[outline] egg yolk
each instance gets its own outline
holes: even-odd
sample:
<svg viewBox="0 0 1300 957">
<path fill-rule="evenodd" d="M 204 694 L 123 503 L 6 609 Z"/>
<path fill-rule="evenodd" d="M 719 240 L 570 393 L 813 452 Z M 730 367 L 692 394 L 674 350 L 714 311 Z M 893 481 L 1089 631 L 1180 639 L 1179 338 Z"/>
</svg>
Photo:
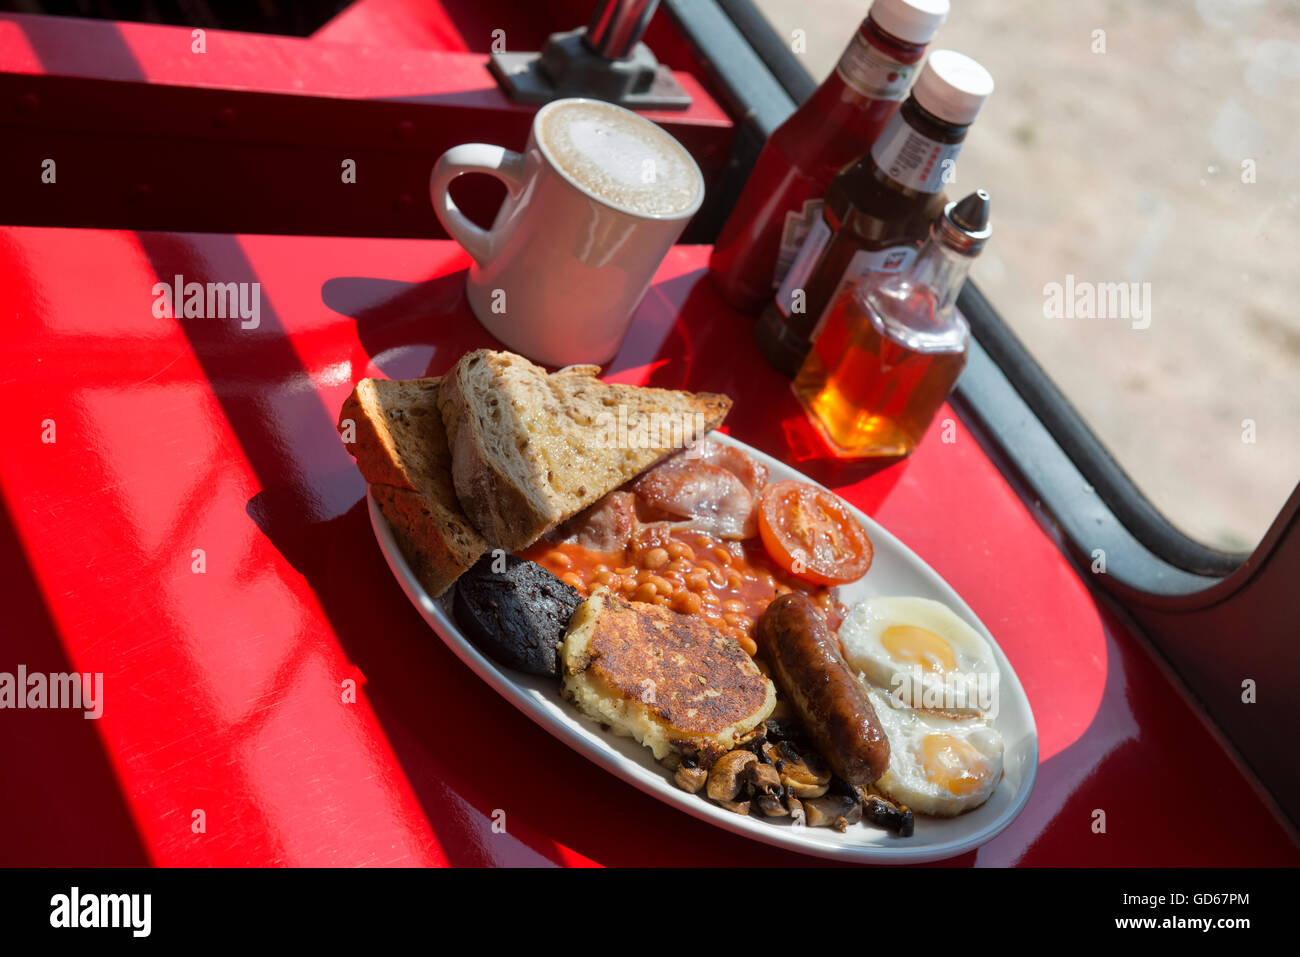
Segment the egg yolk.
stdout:
<svg viewBox="0 0 1300 957">
<path fill-rule="evenodd" d="M 922 741 L 922 768 L 928 780 L 956 795 L 966 795 L 975 792 L 985 784 L 991 772 L 991 768 L 982 754 L 971 744 L 953 736 L 944 734 L 931 734 Z"/>
<path fill-rule="evenodd" d="M 943 638 L 924 628 L 912 625 L 893 625 L 886 628 L 881 635 L 881 643 L 895 661 L 918 665 L 926 672 L 947 672 L 957 670 L 956 657 L 951 647 Z"/>
</svg>

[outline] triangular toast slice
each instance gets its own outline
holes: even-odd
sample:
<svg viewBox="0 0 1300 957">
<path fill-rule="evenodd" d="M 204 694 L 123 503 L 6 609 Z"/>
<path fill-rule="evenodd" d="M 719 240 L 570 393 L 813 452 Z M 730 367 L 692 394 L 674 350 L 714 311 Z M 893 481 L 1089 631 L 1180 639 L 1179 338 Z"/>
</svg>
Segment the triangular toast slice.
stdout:
<svg viewBox="0 0 1300 957">
<path fill-rule="evenodd" d="M 393 530 L 401 550 L 428 594 L 437 597 L 489 548 L 462 511 L 453 488 L 451 455 L 438 406 L 440 377 L 398 381 L 367 379 L 359 381 L 340 412 L 339 430 L 379 506 Z"/>
<path fill-rule="evenodd" d="M 674 452 L 699 439 L 722 422 L 732 403 L 725 395 L 606 384 L 597 380 L 597 366 L 571 367 L 549 376 L 544 369 L 513 353 L 479 350 L 466 354 L 444 378 L 438 400 L 452 453 L 452 480 L 462 509 L 490 546 L 513 550 L 529 545 L 548 530 Z"/>
</svg>

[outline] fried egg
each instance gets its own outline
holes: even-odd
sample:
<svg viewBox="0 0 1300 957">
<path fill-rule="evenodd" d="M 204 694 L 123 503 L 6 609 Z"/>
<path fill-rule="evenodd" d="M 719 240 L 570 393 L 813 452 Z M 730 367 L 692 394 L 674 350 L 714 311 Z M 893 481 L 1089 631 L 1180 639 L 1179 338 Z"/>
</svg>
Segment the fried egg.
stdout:
<svg viewBox="0 0 1300 957">
<path fill-rule="evenodd" d="M 868 688 L 868 695 L 890 744 L 889 770 L 874 785 L 885 795 L 912 808 L 915 812 L 937 816 L 955 816 L 982 805 L 996 788 L 1003 774 L 1003 743 L 1001 735 L 982 718 L 956 720 L 913 708 L 896 708 L 889 695 L 879 688 Z"/>
<path fill-rule="evenodd" d="M 999 670 L 988 642 L 943 603 L 915 597 L 876 597 L 854 605 L 838 630 L 847 663 L 869 683 L 891 694 L 895 705 L 959 714 L 996 713 Z"/>
</svg>

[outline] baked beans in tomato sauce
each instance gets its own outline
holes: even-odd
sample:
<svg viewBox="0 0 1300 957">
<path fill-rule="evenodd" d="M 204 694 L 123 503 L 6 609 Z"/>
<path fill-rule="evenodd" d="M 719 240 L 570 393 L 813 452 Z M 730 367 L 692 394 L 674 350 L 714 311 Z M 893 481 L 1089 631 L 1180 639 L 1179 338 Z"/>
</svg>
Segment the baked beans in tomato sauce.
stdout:
<svg viewBox="0 0 1300 957">
<path fill-rule="evenodd" d="M 620 551 L 602 552 L 574 544 L 537 543 L 522 552 L 520 556 L 538 563 L 586 596 L 601 585 L 630 600 L 664 606 L 681 613 L 701 616 L 712 626 L 733 638 L 752 657 L 756 652 L 755 631 L 758 618 L 776 596 L 796 589 L 809 595 L 823 611 L 833 632 L 837 630 L 845 613 L 828 588 L 797 579 L 775 565 L 768 557 L 761 540 L 723 541 L 694 530 L 651 528 L 641 530 L 634 541 Z"/>
</svg>

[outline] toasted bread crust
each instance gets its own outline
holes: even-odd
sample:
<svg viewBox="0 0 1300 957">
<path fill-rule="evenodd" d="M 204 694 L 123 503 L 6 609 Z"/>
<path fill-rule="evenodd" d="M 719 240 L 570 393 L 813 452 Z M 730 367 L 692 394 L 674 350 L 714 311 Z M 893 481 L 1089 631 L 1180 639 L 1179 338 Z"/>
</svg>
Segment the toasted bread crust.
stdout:
<svg viewBox="0 0 1300 957">
<path fill-rule="evenodd" d="M 389 421 L 388 415 L 402 418 L 423 416 L 430 409 L 436 412 L 440 378 L 434 377 L 380 385 L 373 379 L 361 379 L 344 403 L 340 413 L 338 427 L 342 434 L 348 420 L 354 424 L 355 438 L 349 449 L 356 460 L 359 470 L 368 483 L 417 490 L 415 471 L 424 463 L 409 460 L 415 457 L 409 438 L 398 434 L 398 423 Z M 386 388 L 395 390 L 401 387 L 401 407 L 386 408 L 379 389 Z M 441 425 L 440 419 L 433 427 Z"/>
<path fill-rule="evenodd" d="M 475 562 L 481 552 L 449 532 L 445 524 L 430 506 L 428 499 L 422 493 L 386 485 L 372 485 L 369 490 L 392 529 L 398 545 L 416 577 L 429 595 L 438 597 Z"/>
<path fill-rule="evenodd" d="M 451 456 L 437 403 L 441 383 L 439 378 L 394 381 L 362 379 L 340 409 L 339 431 L 346 436 L 349 421 L 355 430 L 355 440 L 347 445 L 409 564 L 428 593 L 436 597 L 444 592 L 488 547 L 461 510 L 451 480 Z"/>
<path fill-rule="evenodd" d="M 444 380 L 438 400 L 453 451 L 452 482 L 463 510 L 491 545 L 513 551 L 528 546 L 549 529 L 720 424 L 732 404 L 727 396 L 604 384 L 596 378 L 597 367 L 576 366 L 547 377 L 544 370 L 513 354 L 479 350 L 464 355 Z M 601 457 L 593 437 L 600 434 L 594 423 L 600 416 L 618 408 L 631 409 L 631 420 L 653 413 L 682 417 L 699 414 L 700 424 L 686 426 L 669 441 Z M 523 450 L 536 438 L 543 447 L 549 437 L 557 448 L 567 445 L 567 458 L 548 467 Z M 566 481 L 577 489 L 561 488 Z"/>
<path fill-rule="evenodd" d="M 468 517 L 490 545 L 512 551 L 525 546 L 541 535 L 550 522 L 540 503 L 529 497 L 522 482 L 512 480 L 500 463 L 487 454 L 486 422 L 471 400 L 472 390 L 471 376 L 476 366 L 495 354 L 488 350 L 477 350 L 464 356 L 444 379 L 439 398 L 439 407 L 452 449 L 452 479 L 457 498 Z"/>
</svg>

